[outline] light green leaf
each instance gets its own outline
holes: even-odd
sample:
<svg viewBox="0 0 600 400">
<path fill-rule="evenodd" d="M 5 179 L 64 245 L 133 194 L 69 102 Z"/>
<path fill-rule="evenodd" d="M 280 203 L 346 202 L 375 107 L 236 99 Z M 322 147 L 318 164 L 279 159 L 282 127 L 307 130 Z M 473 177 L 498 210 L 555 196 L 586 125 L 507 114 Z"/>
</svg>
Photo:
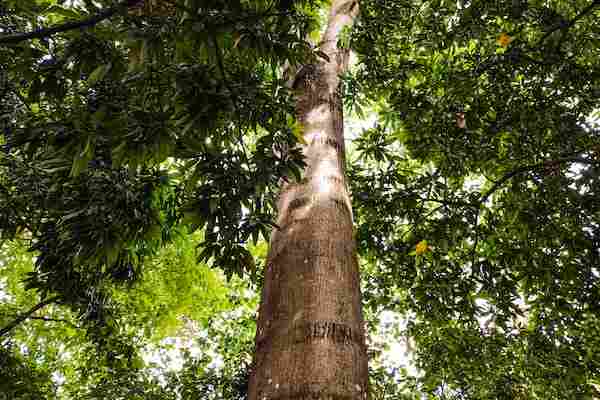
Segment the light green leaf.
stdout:
<svg viewBox="0 0 600 400">
<path fill-rule="evenodd" d="M 88 85 L 91 86 L 95 85 L 98 82 L 102 80 L 110 69 L 110 65 L 101 65 L 97 67 L 96 67 L 89 76 L 87 80 Z"/>
</svg>

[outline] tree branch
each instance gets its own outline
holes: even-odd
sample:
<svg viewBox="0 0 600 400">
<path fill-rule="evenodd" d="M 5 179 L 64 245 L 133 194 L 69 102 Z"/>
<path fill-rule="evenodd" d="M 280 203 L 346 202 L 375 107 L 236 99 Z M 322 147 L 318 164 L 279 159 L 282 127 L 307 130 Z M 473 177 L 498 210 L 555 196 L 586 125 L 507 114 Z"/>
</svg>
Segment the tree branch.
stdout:
<svg viewBox="0 0 600 400">
<path fill-rule="evenodd" d="M 125 0 L 112 7 L 110 7 L 89 18 L 79 21 L 68 22 L 66 23 L 51 27 L 42 28 L 29 32 L 0 36 L 0 45 L 13 44 L 28 40 L 48 37 L 58 33 L 76 29 L 90 27 L 95 25 L 102 21 L 110 18 L 121 10 L 129 8 L 139 4 L 142 0 Z"/>
<path fill-rule="evenodd" d="M 17 317 L 16 319 L 0 330 L 0 337 L 8 333 L 22 322 L 32 317 L 35 312 L 50 304 L 55 302 L 61 298 L 61 296 L 55 296 L 42 301 L 36 305 L 26 312 Z"/>
<path fill-rule="evenodd" d="M 230 93 L 231 98 L 233 102 L 237 105 L 237 97 L 229 83 L 225 69 L 224 64 L 223 56 L 220 49 L 216 35 L 211 36 L 215 50 L 215 54 L 217 59 L 217 63 L 222 77 L 223 83 L 227 89 Z M 249 168 L 250 164 L 249 159 L 244 142 L 243 141 L 243 136 L 241 130 L 241 125 L 242 124 L 238 123 L 238 128 L 239 132 L 238 139 L 240 143 L 246 163 Z"/>
<path fill-rule="evenodd" d="M 568 163 L 578 163 L 591 165 L 600 164 L 600 160 L 597 160 L 574 156 L 570 157 L 563 157 L 553 160 L 549 160 L 534 164 L 521 167 L 505 174 L 500 180 L 496 181 L 492 187 L 486 192 L 482 196 L 478 202 L 482 205 L 492 194 L 498 190 L 509 180 L 515 176 L 523 173 L 559 164 Z"/>
<path fill-rule="evenodd" d="M 217 37 L 215 35 L 211 35 L 212 42 L 215 49 L 215 54 L 217 61 L 218 66 L 225 86 L 229 91 L 231 95 L 235 101 L 234 93 L 232 89 L 229 84 L 225 70 L 224 65 L 224 61 L 221 52 Z"/>
<path fill-rule="evenodd" d="M 500 180 L 496 181 L 492 187 L 488 191 L 484 193 L 480 199 L 480 204 L 482 204 L 494 193 L 498 190 L 509 180 L 513 177 L 522 173 L 530 171 L 535 169 L 539 167 L 539 164 L 534 165 L 524 166 L 512 171 L 505 174 Z"/>
<path fill-rule="evenodd" d="M 417 196 L 417 199 L 422 201 L 423 202 L 432 202 L 441 204 L 446 206 L 463 207 L 478 207 L 477 203 L 466 202 L 458 200 L 449 200 L 438 198 L 425 197 L 421 197 Z"/>
<path fill-rule="evenodd" d="M 475 229 L 474 227 L 475 238 L 472 250 L 472 266 L 475 266 L 476 256 L 476 251 L 479 241 L 479 220 L 481 212 L 481 205 L 483 205 L 491 195 L 501 188 L 507 181 L 517 175 L 531 171 L 570 162 L 575 163 L 587 164 L 589 165 L 600 164 L 600 160 L 594 160 L 581 157 L 574 155 L 576 156 L 568 156 L 559 158 L 554 160 L 550 160 L 535 164 L 524 166 L 507 173 L 499 180 L 495 182 L 493 186 L 488 191 L 483 194 L 478 203 L 475 221 Z"/>
<path fill-rule="evenodd" d="M 539 43 L 543 43 L 549 36 L 558 30 L 566 31 L 572 27 L 579 20 L 584 17 L 592 11 L 596 7 L 600 5 L 600 0 L 595 0 L 585 8 L 571 20 L 566 23 L 558 24 L 545 33 L 543 37 L 540 39 Z"/>
<path fill-rule="evenodd" d="M 60 319 L 42 316 L 31 316 L 27 319 L 34 320 L 39 320 L 47 322 L 57 322 L 64 323 L 72 327 L 79 329 L 81 329 L 81 327 L 65 319 Z"/>
</svg>

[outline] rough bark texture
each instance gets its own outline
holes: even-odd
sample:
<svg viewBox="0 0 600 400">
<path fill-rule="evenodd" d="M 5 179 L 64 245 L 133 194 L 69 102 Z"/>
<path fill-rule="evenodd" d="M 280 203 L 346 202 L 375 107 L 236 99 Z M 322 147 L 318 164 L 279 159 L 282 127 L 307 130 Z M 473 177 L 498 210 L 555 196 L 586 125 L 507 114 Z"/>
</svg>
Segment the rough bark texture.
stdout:
<svg viewBox="0 0 600 400">
<path fill-rule="evenodd" d="M 342 104 L 339 90 L 340 82 L 339 75 L 347 69 L 348 52 L 337 48 L 338 37 L 343 27 L 351 24 L 358 11 L 357 1 L 333 0 L 328 24 L 320 48 L 330 58 L 302 68 L 294 85 L 297 92 L 297 111 L 306 144 L 303 149 L 307 164 L 304 181 L 283 186 L 278 205 L 278 229 L 272 233 L 258 320 L 254 366 L 250 380 L 249 400 L 363 400 L 367 398 L 367 361 L 357 262 L 353 233 L 351 205 L 345 177 L 345 167 Z"/>
</svg>

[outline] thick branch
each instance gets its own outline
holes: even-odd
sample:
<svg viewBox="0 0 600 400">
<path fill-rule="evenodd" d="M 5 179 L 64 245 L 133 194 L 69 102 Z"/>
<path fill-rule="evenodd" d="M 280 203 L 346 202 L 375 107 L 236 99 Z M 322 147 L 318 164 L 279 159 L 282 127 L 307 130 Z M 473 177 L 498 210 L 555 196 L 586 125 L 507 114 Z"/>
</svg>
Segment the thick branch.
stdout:
<svg viewBox="0 0 600 400">
<path fill-rule="evenodd" d="M 13 44 L 27 40 L 44 38 L 59 33 L 81 28 L 91 27 L 106 19 L 110 18 L 121 10 L 134 6 L 144 0 L 125 0 L 115 6 L 108 8 L 89 18 L 79 21 L 69 22 L 52 27 L 42 28 L 29 32 L 0 36 L 0 45 Z"/>
<path fill-rule="evenodd" d="M 6 326 L 0 330 L 0 337 L 8 333 L 22 322 L 32 317 L 35 312 L 50 304 L 55 302 L 60 299 L 60 296 L 55 296 L 42 301 L 36 305 L 26 312 L 22 314 Z"/>
</svg>

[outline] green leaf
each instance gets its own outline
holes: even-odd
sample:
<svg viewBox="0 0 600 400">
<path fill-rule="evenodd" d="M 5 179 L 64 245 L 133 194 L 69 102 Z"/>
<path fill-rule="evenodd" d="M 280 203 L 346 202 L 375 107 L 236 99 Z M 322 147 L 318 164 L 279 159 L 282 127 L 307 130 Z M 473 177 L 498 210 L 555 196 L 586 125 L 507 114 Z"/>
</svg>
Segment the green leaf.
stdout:
<svg viewBox="0 0 600 400">
<path fill-rule="evenodd" d="M 45 14 L 53 14 L 61 16 L 67 18 L 67 19 L 78 20 L 82 17 L 81 16 L 80 14 L 74 10 L 70 8 L 66 8 L 62 6 L 58 5 L 52 5 L 52 6 L 48 8 L 45 12 Z"/>
<path fill-rule="evenodd" d="M 87 80 L 87 85 L 92 86 L 103 79 L 111 68 L 110 64 L 106 65 L 101 65 L 95 68 L 90 74 Z"/>
<path fill-rule="evenodd" d="M 292 131 L 293 135 L 294 135 L 299 143 L 306 145 L 307 143 L 303 136 L 304 128 L 300 122 L 296 120 L 293 124 L 292 127 Z"/>
</svg>

